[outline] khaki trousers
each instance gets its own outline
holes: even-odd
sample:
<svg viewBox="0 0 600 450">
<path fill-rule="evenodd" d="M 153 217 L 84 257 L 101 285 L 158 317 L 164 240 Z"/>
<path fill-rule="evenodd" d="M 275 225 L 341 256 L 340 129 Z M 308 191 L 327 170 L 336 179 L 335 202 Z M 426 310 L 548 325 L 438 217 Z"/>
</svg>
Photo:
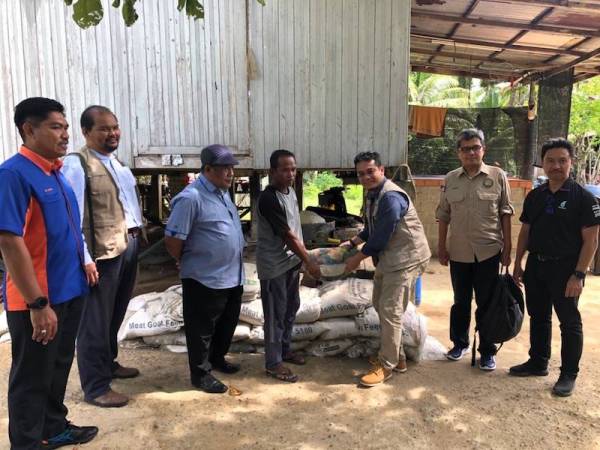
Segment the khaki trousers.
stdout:
<svg viewBox="0 0 600 450">
<path fill-rule="evenodd" d="M 414 301 L 416 279 L 424 272 L 429 260 L 415 265 L 395 272 L 383 272 L 376 268 L 374 278 L 373 305 L 379 316 L 380 322 L 380 341 L 379 360 L 386 369 L 390 370 L 396 367 L 400 360 L 406 360 L 402 344 L 402 318 L 409 301 Z"/>
</svg>

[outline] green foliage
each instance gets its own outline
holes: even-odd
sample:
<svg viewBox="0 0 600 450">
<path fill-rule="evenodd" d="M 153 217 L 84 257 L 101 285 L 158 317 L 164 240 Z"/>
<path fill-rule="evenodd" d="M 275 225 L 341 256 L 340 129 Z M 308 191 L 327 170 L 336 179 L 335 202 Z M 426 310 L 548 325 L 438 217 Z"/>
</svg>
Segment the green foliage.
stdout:
<svg viewBox="0 0 600 450">
<path fill-rule="evenodd" d="M 84 29 L 98 25 L 101 21 L 104 15 L 104 11 L 101 0 L 75 0 L 64 0 L 66 6 L 73 6 L 73 19 L 77 25 Z M 110 6 L 118 9 L 121 8 L 122 17 L 126 26 L 130 26 L 134 24 L 139 17 L 135 5 L 138 0 L 114 0 Z M 181 11 L 185 10 L 186 15 L 193 18 L 195 20 L 204 18 L 204 7 L 200 0 L 177 0 L 177 9 Z M 257 0 L 261 5 L 265 6 L 265 0 Z"/>
<path fill-rule="evenodd" d="M 569 130 L 570 134 L 576 137 L 585 135 L 591 133 L 600 134 L 600 77 L 595 77 L 575 84 L 573 88 L 570 121 Z"/>
<path fill-rule="evenodd" d="M 319 172 L 305 172 L 303 182 L 304 182 L 303 193 L 304 194 L 303 203 L 304 207 L 311 206 L 318 206 L 318 194 L 332 187 L 343 185 L 342 179 L 337 178 L 331 171 L 323 171 Z M 362 206 L 363 196 L 363 190 L 361 185 L 347 185 L 344 194 L 347 211 L 352 214 L 359 215 Z"/>
</svg>

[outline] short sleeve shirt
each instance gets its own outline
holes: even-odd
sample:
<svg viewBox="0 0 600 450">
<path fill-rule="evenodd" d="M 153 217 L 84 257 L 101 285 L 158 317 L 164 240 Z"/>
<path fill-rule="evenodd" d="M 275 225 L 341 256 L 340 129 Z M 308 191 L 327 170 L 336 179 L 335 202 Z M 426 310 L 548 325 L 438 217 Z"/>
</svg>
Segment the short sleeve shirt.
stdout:
<svg viewBox="0 0 600 450">
<path fill-rule="evenodd" d="M 449 224 L 450 234 L 448 241 L 448 250 L 452 261 L 471 263 L 475 261 L 483 261 L 492 257 L 499 253 L 503 246 L 503 239 L 501 221 L 502 215 L 514 215 L 514 210 L 510 198 L 510 189 L 507 177 L 503 170 L 499 168 L 482 164 L 480 171 L 471 178 L 462 167 L 452 171 L 446 175 L 436 212 L 436 219 Z"/>
<path fill-rule="evenodd" d="M 23 238 L 32 260 L 37 282 L 51 304 L 60 304 L 86 294 L 88 289 L 83 264 L 83 245 L 77 201 L 71 188 L 60 172 L 60 161 L 52 163 L 23 146 L 19 153 L 5 161 L 0 168 L 0 230 Z M 4 287 L 4 307 L 10 311 L 22 311 L 27 309 L 25 300 L 13 282 L 10 272 L 6 272 Z"/>
<path fill-rule="evenodd" d="M 531 191 L 525 199 L 520 221 L 530 225 L 528 244 L 528 252 L 554 257 L 577 257 L 583 244 L 581 232 L 582 228 L 600 225 L 600 206 L 597 199 L 593 195 L 572 179 L 567 179 L 561 188 L 552 194 L 548 182 Z"/>
</svg>

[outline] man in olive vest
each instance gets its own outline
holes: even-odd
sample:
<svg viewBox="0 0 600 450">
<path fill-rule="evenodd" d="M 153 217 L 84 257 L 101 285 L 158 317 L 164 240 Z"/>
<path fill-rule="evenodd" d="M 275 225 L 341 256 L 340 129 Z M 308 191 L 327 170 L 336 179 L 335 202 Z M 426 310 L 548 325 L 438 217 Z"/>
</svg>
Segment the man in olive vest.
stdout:
<svg viewBox="0 0 600 450">
<path fill-rule="evenodd" d="M 374 386 L 382 383 L 392 376 L 393 370 L 404 373 L 407 369 L 406 360 L 402 345 L 402 317 L 406 307 L 414 292 L 416 280 L 426 267 L 431 255 L 424 229 L 411 200 L 406 192 L 385 177 L 380 155 L 376 152 L 361 152 L 354 159 L 358 180 L 367 191 L 365 210 L 366 227 L 362 232 L 341 245 L 355 247 L 366 242 L 360 251 L 346 261 L 346 274 L 355 270 L 363 259 L 372 257 L 376 268 L 374 279 L 373 305 L 379 316 L 381 329 L 380 333 L 381 345 L 378 357 L 370 371 L 360 379 L 360 384 L 366 386 Z"/>
<path fill-rule="evenodd" d="M 137 369 L 124 367 L 117 362 L 117 333 L 122 322 L 135 284 L 137 268 L 138 242 L 143 223 L 135 179 L 129 168 L 122 165 L 114 155 L 119 145 L 120 131 L 116 116 L 106 107 L 94 105 L 86 108 L 81 117 L 81 128 L 87 144 L 78 152 L 68 156 L 64 160 L 63 173 L 71 184 L 77 198 L 85 240 L 84 256 L 87 276 L 93 286 L 86 299 L 77 340 L 77 357 L 81 382 L 85 401 L 96 406 L 105 407 L 119 407 L 128 404 L 128 397 L 111 389 L 111 383 L 113 378 L 133 378 L 140 374 Z"/>
</svg>

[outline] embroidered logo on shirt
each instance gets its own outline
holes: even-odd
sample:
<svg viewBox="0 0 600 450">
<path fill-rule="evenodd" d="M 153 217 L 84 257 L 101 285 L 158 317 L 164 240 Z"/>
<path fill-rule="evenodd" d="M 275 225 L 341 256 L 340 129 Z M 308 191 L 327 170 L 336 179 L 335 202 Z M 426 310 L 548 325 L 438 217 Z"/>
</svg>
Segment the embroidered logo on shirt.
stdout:
<svg viewBox="0 0 600 450">
<path fill-rule="evenodd" d="M 51 187 L 46 188 L 44 189 L 44 193 L 49 194 L 53 192 L 55 190 Z"/>
<path fill-rule="evenodd" d="M 484 187 L 486 187 L 488 188 L 493 186 L 493 180 L 488 178 L 489 179 L 485 179 L 483 183 Z"/>
<path fill-rule="evenodd" d="M 598 204 L 592 206 L 592 210 L 595 218 L 596 218 L 600 217 L 600 205 L 596 205 Z"/>
<path fill-rule="evenodd" d="M 566 204 L 567 206 L 567 201 L 563 201 L 559 204 L 558 209 L 566 210 L 567 209 Z"/>
</svg>

